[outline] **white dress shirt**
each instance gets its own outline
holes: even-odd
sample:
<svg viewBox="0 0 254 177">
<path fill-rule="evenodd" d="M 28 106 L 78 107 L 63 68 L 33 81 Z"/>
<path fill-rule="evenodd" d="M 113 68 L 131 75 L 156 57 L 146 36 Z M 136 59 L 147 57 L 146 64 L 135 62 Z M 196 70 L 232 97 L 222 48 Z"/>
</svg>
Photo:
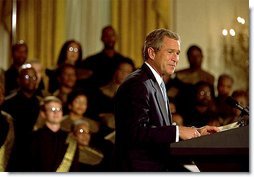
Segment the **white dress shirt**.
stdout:
<svg viewBox="0 0 254 177">
<path fill-rule="evenodd" d="M 159 87 L 161 83 L 164 82 L 162 77 L 155 71 L 155 69 L 146 62 L 145 63 L 150 69 L 155 77 L 156 80 L 159 85 Z M 176 124 L 176 142 L 180 141 L 179 140 L 179 128 Z M 160 88 L 162 93 L 163 93 L 163 91 L 161 87 Z"/>
</svg>

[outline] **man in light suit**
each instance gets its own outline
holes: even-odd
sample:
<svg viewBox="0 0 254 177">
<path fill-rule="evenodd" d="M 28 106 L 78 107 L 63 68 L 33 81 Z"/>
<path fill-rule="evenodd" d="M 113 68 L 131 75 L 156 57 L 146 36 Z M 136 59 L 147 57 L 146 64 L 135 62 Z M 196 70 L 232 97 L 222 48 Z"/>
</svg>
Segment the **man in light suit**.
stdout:
<svg viewBox="0 0 254 177">
<path fill-rule="evenodd" d="M 200 128 L 178 126 L 172 125 L 168 99 L 163 96 L 164 90 L 159 86 L 164 84 L 163 79 L 163 75 L 172 75 L 179 60 L 180 48 L 180 39 L 177 34 L 166 29 L 157 29 L 148 34 L 145 41 L 143 53 L 145 62 L 142 67 L 131 74 L 120 87 L 116 95 L 115 105 L 116 137 L 115 141 L 116 149 L 116 160 L 115 162 L 117 171 L 140 171 L 144 172 L 151 171 L 168 171 L 172 170 L 168 164 L 170 159 L 168 152 L 169 144 L 175 142 L 179 141 L 179 139 L 184 140 L 219 131 L 216 127 L 207 126 Z"/>
</svg>

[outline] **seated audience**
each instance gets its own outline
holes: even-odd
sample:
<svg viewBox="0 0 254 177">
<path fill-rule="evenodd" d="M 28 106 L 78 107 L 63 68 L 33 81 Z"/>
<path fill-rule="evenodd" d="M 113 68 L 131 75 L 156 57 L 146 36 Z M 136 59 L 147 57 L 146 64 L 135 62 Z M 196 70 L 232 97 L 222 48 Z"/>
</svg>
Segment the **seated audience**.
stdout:
<svg viewBox="0 0 254 177">
<path fill-rule="evenodd" d="M 73 136 L 67 132 L 61 130 L 61 122 L 63 119 L 62 104 L 61 100 L 56 97 L 52 96 L 46 96 L 41 104 L 41 115 L 44 120 L 45 118 L 45 125 L 33 133 L 32 143 L 30 149 L 31 158 L 30 159 L 30 163 L 31 171 L 40 172 L 61 172 L 78 171 L 78 152 L 77 143 Z"/>
<path fill-rule="evenodd" d="M 31 138 L 32 131 L 39 114 L 39 100 L 36 95 L 36 91 L 37 77 L 35 69 L 29 64 L 23 64 L 19 71 L 18 84 L 19 82 L 19 90 L 14 94 L 6 98 L 6 99 L 2 106 L 2 110 L 8 113 L 12 116 L 14 120 L 15 136 L 15 142 L 13 158 L 11 161 L 11 167 L 10 171 L 27 171 L 27 156 L 29 153 L 28 148 Z"/>
<path fill-rule="evenodd" d="M 248 123 L 249 115 L 245 116 L 247 115 L 242 114 L 242 113 L 239 109 L 231 107 L 230 108 L 230 116 L 228 116 L 224 118 L 219 117 L 219 118 L 214 120 L 210 122 L 209 121 L 209 125 L 220 126 L 227 125 L 231 123 L 233 123 L 239 121 L 243 119 L 247 121 Z M 239 103 L 244 108 L 248 107 L 249 103 L 248 93 L 246 91 L 242 90 L 237 90 L 233 91 L 232 95 L 231 95 L 233 99 Z"/>
<path fill-rule="evenodd" d="M 37 75 L 37 82 L 36 86 L 37 88 L 36 95 L 40 96 L 38 97 L 43 97 L 49 94 L 46 91 L 44 82 L 43 78 L 43 74 L 44 72 L 43 67 L 40 61 L 36 59 L 33 60 L 26 61 L 28 62 L 26 63 L 30 63 L 35 70 Z"/>
<path fill-rule="evenodd" d="M 96 141 L 96 140 L 93 135 L 93 132 L 91 135 L 89 125 L 90 125 L 87 121 L 83 120 L 79 120 L 74 122 L 73 121 L 72 130 L 72 131 L 78 143 L 79 151 L 79 162 L 80 171 L 87 172 L 96 172 L 109 171 L 111 170 L 112 150 L 113 147 L 106 141 L 104 141 L 103 146 L 99 146 Z"/>
<path fill-rule="evenodd" d="M 1 107 L 4 101 L 4 87 L 1 83 L 1 80 L 0 83 L 0 172 L 7 172 L 10 158 L 12 151 L 12 150 L 14 143 L 15 136 L 14 135 L 14 130 L 13 119 L 10 114 L 7 113 L 3 111 Z"/>
<path fill-rule="evenodd" d="M 16 91 L 19 87 L 18 81 L 19 71 L 20 66 L 24 64 L 26 62 L 28 55 L 28 47 L 26 43 L 23 43 L 25 42 L 21 40 L 13 45 L 11 50 L 12 52 L 12 63 L 10 67 L 6 70 L 5 75 L 5 94 L 8 95 Z"/>
<path fill-rule="evenodd" d="M 217 109 L 219 116 L 223 119 L 227 119 L 228 117 L 232 117 L 232 110 L 231 108 L 226 102 L 227 97 L 231 95 L 233 87 L 234 80 L 233 79 L 230 75 L 226 74 L 221 74 L 218 79 L 217 88 L 217 98 L 216 96 L 215 101 L 217 108 Z"/>
<path fill-rule="evenodd" d="M 193 45 L 191 46 L 190 46 L 187 52 L 187 56 L 189 64 L 189 68 L 183 69 L 176 72 L 176 77 L 181 81 L 185 83 L 191 84 L 195 84 L 200 81 L 204 81 L 208 83 L 213 86 L 214 84 L 214 80 L 215 80 L 213 75 L 203 69 L 202 70 L 203 55 L 202 50 L 199 46 Z"/>
<path fill-rule="evenodd" d="M 57 76 L 58 82 L 59 83 L 58 88 L 53 94 L 55 96 L 61 99 L 61 100 L 63 104 L 63 110 L 64 114 L 66 113 L 67 109 L 66 105 L 68 94 L 72 92 L 75 88 L 77 79 L 77 75 L 76 71 L 75 66 L 66 63 L 66 64 L 61 65 L 58 70 L 59 71 Z"/>
<path fill-rule="evenodd" d="M 170 105 L 169 103 L 171 113 L 172 115 L 172 119 L 173 123 L 177 124 L 175 125 L 183 126 L 184 124 L 183 117 L 177 112 L 177 108 L 173 99 L 172 97 L 170 100 L 169 98 L 169 101 Z"/>
<path fill-rule="evenodd" d="M 60 51 L 57 62 L 57 67 L 53 69 L 46 69 L 46 75 L 48 76 L 49 80 L 48 91 L 51 93 L 53 93 L 58 89 L 59 85 L 57 77 L 59 71 L 58 70 L 60 66 L 66 63 L 70 64 L 76 67 L 76 69 L 79 68 L 82 58 L 82 48 L 81 44 L 77 41 L 73 40 L 67 40 L 63 45 Z"/>
<path fill-rule="evenodd" d="M 215 99 L 213 87 L 208 83 L 203 81 L 200 81 L 194 85 L 192 98 L 190 104 L 191 105 L 186 105 L 186 111 L 182 113 L 184 120 L 184 124 L 188 126 L 190 126 L 201 127 L 206 125 L 212 120 L 217 119 L 218 116 L 215 104 L 214 103 L 214 97 Z"/>
<path fill-rule="evenodd" d="M 99 122 L 87 117 L 84 117 L 85 114 L 88 106 L 88 99 L 84 91 L 78 90 L 73 90 L 68 96 L 67 100 L 67 104 L 68 110 L 67 115 L 64 116 L 64 119 L 61 124 L 61 128 L 66 131 L 70 132 L 71 130 L 71 125 L 75 122 L 80 120 L 84 120 L 88 122 L 89 123 L 91 132 L 96 133 L 98 132 L 100 127 Z"/>
<path fill-rule="evenodd" d="M 135 67 L 133 61 L 127 58 L 126 58 L 121 61 L 120 61 L 117 66 L 111 79 L 107 84 L 102 86 L 98 89 L 94 89 L 94 94 L 91 100 L 91 102 L 89 110 L 93 117 L 98 117 L 100 122 L 101 122 L 101 133 L 105 136 L 110 133 L 115 129 L 114 110 L 114 97 L 116 92 L 119 87 L 130 73 L 134 71 Z"/>
<path fill-rule="evenodd" d="M 183 112 L 186 104 L 191 98 L 191 95 L 190 95 L 193 85 L 201 81 L 204 81 L 208 83 L 213 87 L 214 87 L 214 76 L 202 68 L 203 58 L 203 54 L 202 50 L 199 46 L 195 45 L 192 45 L 188 48 L 187 53 L 187 58 L 189 63 L 189 67 L 181 70 L 176 71 L 175 74 L 171 75 L 166 83 L 167 92 L 169 96 L 174 98 L 177 106 L 178 107 L 180 112 Z"/>
<path fill-rule="evenodd" d="M 249 107 L 249 97 L 248 92 L 247 92 L 244 90 L 235 90 L 234 92 L 233 90 L 232 97 L 232 98 L 238 102 L 242 107 L 243 105 L 243 108 Z M 238 116 L 238 119 L 241 115 L 241 111 L 239 109 L 233 108 L 233 114 L 236 119 Z"/>
<path fill-rule="evenodd" d="M 84 70 L 91 72 L 91 75 L 88 80 L 85 80 L 84 84 L 89 86 L 93 86 L 97 88 L 108 83 L 111 79 L 117 65 L 119 61 L 120 61 L 126 57 L 122 56 L 117 50 L 116 52 L 115 45 L 117 40 L 117 36 L 115 31 L 113 27 L 111 26 L 107 26 L 102 29 L 101 40 L 103 43 L 104 47 L 102 51 L 94 55 L 88 57 L 82 61 L 81 68 Z"/>
</svg>

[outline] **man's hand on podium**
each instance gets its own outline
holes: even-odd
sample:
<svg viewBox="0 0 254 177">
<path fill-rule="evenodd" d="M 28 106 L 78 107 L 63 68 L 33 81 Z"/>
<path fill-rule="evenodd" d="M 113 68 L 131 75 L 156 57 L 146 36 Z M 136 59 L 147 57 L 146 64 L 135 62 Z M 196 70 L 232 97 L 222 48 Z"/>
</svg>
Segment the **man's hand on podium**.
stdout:
<svg viewBox="0 0 254 177">
<path fill-rule="evenodd" d="M 197 129 L 198 128 L 192 127 L 179 126 L 179 135 L 182 140 L 185 140 L 198 137 L 201 136 L 201 135 Z"/>
<path fill-rule="evenodd" d="M 214 126 L 209 126 L 207 125 L 200 128 L 192 127 L 179 126 L 179 134 L 181 139 L 183 140 L 192 139 L 190 138 L 195 138 L 205 135 L 207 135 L 218 132 L 221 130 L 218 127 Z"/>
<path fill-rule="evenodd" d="M 200 136 L 207 135 L 218 132 L 221 130 L 217 127 L 215 126 L 211 126 L 207 125 L 205 126 L 204 126 L 200 128 L 196 129 L 198 130 L 198 132 L 202 135 Z"/>
</svg>

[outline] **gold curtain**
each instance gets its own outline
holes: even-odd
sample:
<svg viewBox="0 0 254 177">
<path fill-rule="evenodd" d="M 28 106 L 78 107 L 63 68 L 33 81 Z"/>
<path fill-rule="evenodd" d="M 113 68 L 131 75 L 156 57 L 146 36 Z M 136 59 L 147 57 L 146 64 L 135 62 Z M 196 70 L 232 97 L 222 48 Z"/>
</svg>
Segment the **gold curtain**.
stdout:
<svg viewBox="0 0 254 177">
<path fill-rule="evenodd" d="M 11 31 L 11 18 L 12 6 L 12 2 L 8 0 L 1 0 L 0 3 L 0 22 L 2 26 L 3 24 L 4 29 L 10 33 Z"/>
<path fill-rule="evenodd" d="M 9 41 L 11 40 L 11 21 L 12 5 L 12 1 L 8 0 L 0 0 L 0 27 L 7 33 L 4 33 L 4 35 L 2 30 L 0 36 L 1 36 L 0 49 L 1 56 L 0 57 L 1 59 L 0 64 L 0 68 L 5 69 L 7 68 L 3 68 L 9 66 L 11 61 L 7 60 L 12 57 L 10 57 L 11 45 Z M 6 64 L 8 66 L 2 66 Z"/>
<path fill-rule="evenodd" d="M 64 42 L 65 38 L 65 0 L 18 0 L 17 19 L 17 40 L 24 40 L 28 44 L 29 50 L 29 58 L 36 58 L 40 60 L 44 67 L 52 67 L 56 65 L 57 57 L 61 47 Z"/>
<path fill-rule="evenodd" d="M 116 30 L 118 34 L 119 38 L 116 46 L 119 52 L 133 59 L 137 67 L 140 67 L 143 62 L 142 53 L 142 49 L 144 40 L 146 35 L 151 31 L 157 28 L 169 28 L 170 25 L 171 27 L 170 14 L 172 14 L 170 11 L 171 4 L 172 4 L 170 0 L 112 0 L 112 25 Z"/>
</svg>

